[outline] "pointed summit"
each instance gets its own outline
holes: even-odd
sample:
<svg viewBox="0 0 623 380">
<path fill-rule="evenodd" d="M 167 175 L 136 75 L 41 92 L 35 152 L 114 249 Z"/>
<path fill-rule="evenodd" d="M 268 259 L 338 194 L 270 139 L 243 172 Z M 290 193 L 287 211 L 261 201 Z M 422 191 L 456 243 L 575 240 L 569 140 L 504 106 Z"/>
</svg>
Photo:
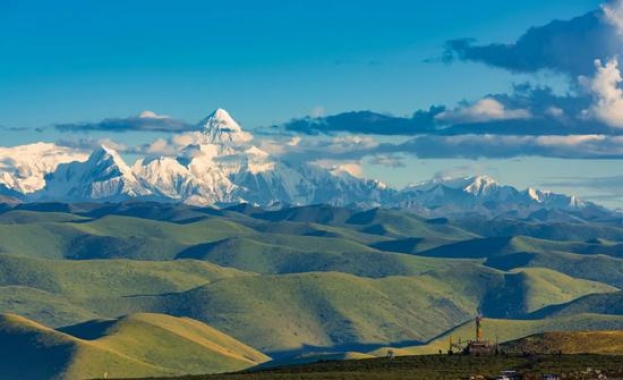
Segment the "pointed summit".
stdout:
<svg viewBox="0 0 623 380">
<path fill-rule="evenodd" d="M 92 158 L 109 157 L 117 159 L 117 158 L 121 159 L 117 151 L 110 147 L 104 144 L 100 144 L 100 146 L 95 149 L 90 155 L 90 159 Z"/>
<path fill-rule="evenodd" d="M 250 142 L 253 138 L 252 134 L 243 131 L 239 124 L 235 121 L 227 111 L 219 107 L 198 125 L 203 129 L 203 131 L 205 138 L 204 144 L 212 144 L 241 145 Z"/>
<path fill-rule="evenodd" d="M 119 172 L 124 175 L 133 177 L 132 170 L 121 157 L 117 151 L 103 144 L 89 156 L 89 158 L 86 163 L 90 165 L 92 173 Z"/>
<path fill-rule="evenodd" d="M 219 108 L 214 111 L 208 116 L 208 120 L 211 120 L 215 122 L 228 127 L 234 130 L 240 131 L 242 129 L 238 124 L 225 109 Z"/>
</svg>

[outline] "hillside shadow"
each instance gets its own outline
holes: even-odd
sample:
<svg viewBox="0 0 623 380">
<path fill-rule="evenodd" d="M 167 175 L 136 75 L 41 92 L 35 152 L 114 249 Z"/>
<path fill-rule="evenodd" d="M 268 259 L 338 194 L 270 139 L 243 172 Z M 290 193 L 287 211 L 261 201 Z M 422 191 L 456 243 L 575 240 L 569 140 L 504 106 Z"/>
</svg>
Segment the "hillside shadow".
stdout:
<svg viewBox="0 0 623 380">
<path fill-rule="evenodd" d="M 385 347 L 400 348 L 424 345 L 424 342 L 415 340 L 406 340 L 404 341 L 380 344 L 350 344 L 346 345 L 324 346 L 303 345 L 301 348 L 293 350 L 275 351 L 269 351 L 265 354 L 269 356 L 275 361 L 296 357 L 300 355 L 307 355 L 333 353 L 358 352 L 363 353 L 373 351 Z"/>
<path fill-rule="evenodd" d="M 115 325 L 119 321 L 113 320 L 94 320 L 78 324 L 57 329 L 57 331 L 64 333 L 83 340 L 96 340 L 103 337 L 107 335 L 108 329 Z"/>
</svg>

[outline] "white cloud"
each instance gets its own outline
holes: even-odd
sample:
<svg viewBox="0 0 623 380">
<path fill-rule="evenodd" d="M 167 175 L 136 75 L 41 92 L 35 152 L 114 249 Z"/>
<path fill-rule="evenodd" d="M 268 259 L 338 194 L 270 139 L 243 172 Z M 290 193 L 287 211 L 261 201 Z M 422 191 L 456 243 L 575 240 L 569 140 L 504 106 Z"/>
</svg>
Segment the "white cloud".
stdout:
<svg viewBox="0 0 623 380">
<path fill-rule="evenodd" d="M 469 106 L 452 110 L 445 111 L 437 115 L 434 119 L 456 123 L 475 123 L 493 121 L 519 119 L 528 119 L 532 116 L 529 110 L 523 109 L 507 109 L 502 103 L 492 98 L 484 98 Z"/>
<path fill-rule="evenodd" d="M 170 116 L 157 114 L 153 111 L 145 110 L 138 115 L 139 118 L 144 119 L 155 119 L 159 120 L 166 119 L 170 119 Z"/>
<path fill-rule="evenodd" d="M 165 156 L 176 156 L 179 152 L 176 145 L 172 144 L 170 140 L 162 139 L 162 138 L 156 140 L 150 144 L 144 146 L 140 153 L 143 153 L 148 155 Z"/>
<path fill-rule="evenodd" d="M 600 60 L 595 60 L 596 73 L 593 78 L 579 77 L 580 83 L 594 96 L 594 102 L 590 109 L 584 112 L 588 117 L 596 119 L 612 127 L 623 128 L 623 90 L 619 87 L 623 80 L 619 67 L 619 63 L 617 58 L 613 58 L 604 65 Z"/>
<path fill-rule="evenodd" d="M 457 136 L 422 136 L 415 138 L 404 144 L 391 147 L 392 151 L 409 153 L 421 158 L 464 158 L 469 159 L 492 158 L 507 158 L 525 156 L 533 156 L 563 158 L 592 159 L 623 159 L 623 136 L 589 135 L 546 136 L 472 135 L 459 135 Z"/>
<path fill-rule="evenodd" d="M 623 35 L 623 0 L 614 0 L 610 2 L 600 6 L 604 14 L 605 20 L 610 24 L 615 27 L 620 35 Z"/>
<path fill-rule="evenodd" d="M 109 138 L 96 138 L 86 137 L 88 138 L 72 139 L 62 139 L 57 141 L 57 145 L 61 146 L 75 149 L 82 152 L 90 152 L 97 149 L 103 145 L 116 151 L 123 153 L 130 151 L 131 149 L 125 144 L 117 142 Z"/>
<path fill-rule="evenodd" d="M 552 117 L 557 118 L 561 117 L 565 115 L 565 111 L 562 109 L 558 107 L 554 106 L 550 106 L 545 110 L 545 114 Z"/>
<path fill-rule="evenodd" d="M 349 174 L 355 177 L 363 178 L 363 171 L 362 166 L 360 161 L 349 161 L 327 160 L 318 160 L 311 163 L 317 166 L 331 171 L 335 173 L 344 172 Z"/>
<path fill-rule="evenodd" d="M 310 117 L 317 118 L 323 117 L 326 115 L 326 111 L 324 107 L 320 106 L 315 106 L 311 111 Z"/>
</svg>

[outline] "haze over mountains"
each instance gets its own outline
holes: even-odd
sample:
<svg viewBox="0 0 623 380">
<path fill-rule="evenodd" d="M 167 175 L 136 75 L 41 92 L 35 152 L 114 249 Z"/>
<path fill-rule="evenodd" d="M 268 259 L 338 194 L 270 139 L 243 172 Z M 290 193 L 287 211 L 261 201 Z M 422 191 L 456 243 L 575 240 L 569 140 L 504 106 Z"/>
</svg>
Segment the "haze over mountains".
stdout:
<svg viewBox="0 0 623 380">
<path fill-rule="evenodd" d="M 120 202 L 132 199 L 165 202 L 178 202 L 196 205 L 226 205 L 244 202 L 264 206 L 326 204 L 364 208 L 380 207 L 409 209 L 430 217 L 469 215 L 527 217 L 539 212 L 555 210 L 575 213 L 584 218 L 604 217 L 610 213 L 603 208 L 577 198 L 534 189 L 518 190 L 510 186 L 505 186 L 486 176 L 477 176 L 469 178 L 440 178 L 400 190 L 391 188 L 378 181 L 358 178 L 339 168 L 327 169 L 308 163 L 284 161 L 253 145 L 253 136 L 242 129 L 225 110 L 218 109 L 198 125 L 197 129 L 173 156 L 144 158 L 129 166 L 120 154 L 110 147 L 102 146 L 89 154 L 75 149 L 44 143 L 0 149 L 0 194 L 6 201 L 37 202 Z"/>
</svg>

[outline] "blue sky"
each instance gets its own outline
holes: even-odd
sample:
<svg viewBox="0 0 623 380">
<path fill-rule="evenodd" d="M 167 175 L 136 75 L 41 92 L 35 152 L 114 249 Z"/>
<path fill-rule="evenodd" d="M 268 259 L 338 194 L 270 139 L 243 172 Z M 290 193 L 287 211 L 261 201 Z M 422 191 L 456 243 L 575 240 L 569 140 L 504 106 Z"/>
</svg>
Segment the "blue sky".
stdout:
<svg viewBox="0 0 623 380">
<path fill-rule="evenodd" d="M 148 109 L 190 120 L 198 119 L 217 106 L 228 108 L 247 126 L 266 125 L 309 113 L 315 106 L 323 106 L 329 113 L 357 109 L 369 109 L 404 114 L 434 102 L 450 102 L 477 97 L 489 91 L 506 90 L 513 79 L 503 72 L 492 72 L 478 65 L 458 65 L 454 67 L 422 63 L 424 59 L 440 56 L 445 40 L 468 36 L 484 41 L 512 41 L 530 26 L 580 14 L 597 7 L 598 2 L 585 0 L 550 2 L 535 1 L 505 2 L 488 0 L 431 2 L 427 1 L 182 1 L 178 2 L 146 0 L 96 2 L 3 0 L 0 5 L 0 89 L 4 99 L 0 105 L 0 123 L 13 127 L 40 127 L 55 123 L 90 120 L 112 116 L 127 116 Z"/>
<path fill-rule="evenodd" d="M 490 44 L 513 44 L 532 27 L 542 27 L 555 19 L 568 20 L 617 2 L 578 0 L 555 1 L 529 0 L 518 2 L 485 0 L 432 2 L 399 0 L 373 1 L 168 1 L 146 0 L 96 2 L 1 0 L 0 11 L 0 126 L 5 127 L 0 145 L 7 146 L 42 140 L 51 141 L 106 137 L 129 144 L 142 144 L 164 135 L 151 132 L 60 132 L 56 124 L 94 123 L 107 118 L 127 118 L 148 109 L 193 124 L 218 107 L 227 108 L 246 129 L 258 129 L 311 115 L 322 116 L 364 110 L 410 118 L 413 113 L 437 104 L 447 107 L 443 115 L 433 114 L 432 119 L 453 126 L 466 126 L 465 135 L 491 133 L 490 119 L 474 118 L 472 106 L 490 107 L 492 103 L 477 103 L 493 94 L 503 113 L 495 122 L 525 121 L 529 128 L 543 128 L 531 122 L 556 108 L 569 112 L 563 105 L 536 111 L 537 97 L 531 93 L 530 107 L 519 101 L 513 86 L 522 83 L 552 87 L 551 101 L 577 108 L 588 115 L 566 132 L 570 122 L 561 123 L 556 135 L 619 135 L 613 115 L 589 102 L 594 96 L 581 93 L 579 77 L 593 78 L 595 71 L 581 71 L 595 59 L 609 60 L 619 54 L 616 46 L 593 52 L 590 40 L 576 50 L 563 45 L 556 61 L 534 56 L 529 47 L 508 53 Z M 468 149 L 488 149 L 480 146 L 466 145 L 464 155 L 435 157 L 421 153 L 421 144 L 410 144 L 417 152 L 386 148 L 384 152 L 401 161 L 389 171 L 373 153 L 355 158 L 363 165 L 363 174 L 400 186 L 438 174 L 489 173 L 514 186 L 545 185 L 556 190 L 577 193 L 616 207 L 623 205 L 623 196 L 615 188 L 590 186 L 591 178 L 612 179 L 621 175 L 621 161 L 602 146 L 616 144 L 608 139 L 605 143 L 578 146 L 575 152 L 590 149 L 590 154 L 570 154 L 557 145 L 526 142 L 512 155 L 488 154 L 476 157 Z M 581 23 L 571 23 L 559 33 L 591 35 L 593 29 Z M 400 145 L 413 137 L 409 135 L 374 137 L 382 143 Z M 337 126 L 339 135 L 362 135 L 356 127 Z M 447 42 L 472 37 L 477 42 L 452 45 L 449 50 Z M 440 62 L 445 51 L 455 56 L 451 63 Z M 526 62 L 542 58 L 541 67 L 526 67 Z M 567 65 L 579 56 L 587 55 L 580 65 Z M 616 41 L 615 27 L 594 33 L 610 33 Z M 293 125 L 289 132 L 307 134 Z M 547 37 L 544 31 L 528 42 Z M 526 135 L 525 129 L 505 135 Z M 594 114 L 595 123 L 585 121 Z M 507 128 L 524 128 L 517 123 Z M 549 135 L 536 131 L 534 136 Z"/>
</svg>

